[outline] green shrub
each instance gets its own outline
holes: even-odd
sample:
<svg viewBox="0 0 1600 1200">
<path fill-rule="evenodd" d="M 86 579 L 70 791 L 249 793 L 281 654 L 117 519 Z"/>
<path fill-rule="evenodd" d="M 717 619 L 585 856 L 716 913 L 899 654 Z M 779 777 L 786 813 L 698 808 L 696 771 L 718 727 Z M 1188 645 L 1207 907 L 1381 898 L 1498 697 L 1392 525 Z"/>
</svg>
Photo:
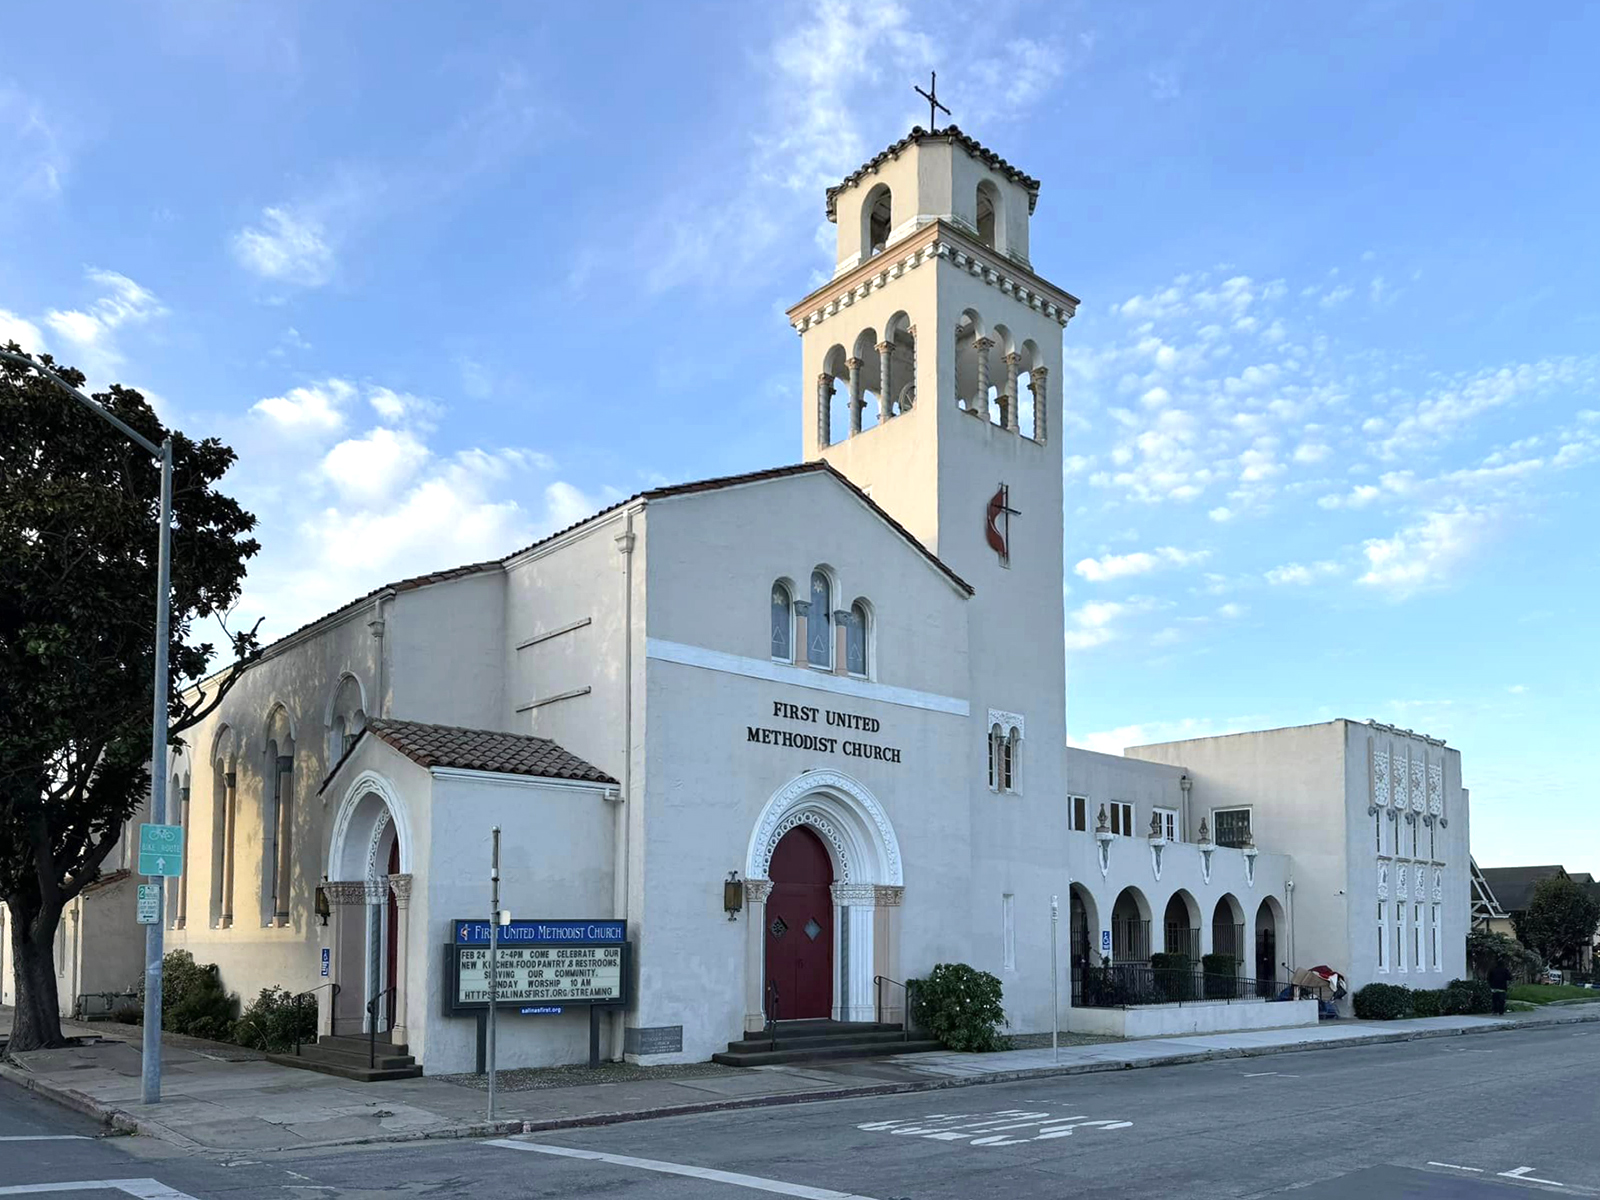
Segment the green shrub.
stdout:
<svg viewBox="0 0 1600 1200">
<path fill-rule="evenodd" d="M 1201 962 L 1204 981 L 1204 994 L 1207 999 L 1232 998 L 1236 995 L 1239 961 L 1235 956 L 1214 953 L 1202 956 Z"/>
<path fill-rule="evenodd" d="M 236 1000 L 222 987 L 216 964 L 198 964 L 188 950 L 173 950 L 162 959 L 162 1026 L 165 1031 L 215 1040 L 228 1040 L 233 1023 Z M 124 1018 L 119 1013 L 118 1020 L 141 1020 L 145 994 L 144 981 L 142 976 L 137 987 L 139 1017 Z"/>
<path fill-rule="evenodd" d="M 1485 977 L 1496 962 L 1504 962 L 1512 974 L 1514 980 L 1533 981 L 1540 976 L 1544 968 L 1544 962 L 1540 955 L 1508 935 L 1478 930 L 1467 933 L 1466 942 L 1467 959 L 1475 976 Z"/>
<path fill-rule="evenodd" d="M 1488 1013 L 1492 1007 L 1492 993 L 1486 981 L 1455 979 L 1446 986 L 1441 1004 L 1441 1014 L 1446 1015 L 1462 1015 Z"/>
<path fill-rule="evenodd" d="M 1443 990 L 1429 990 L 1419 989 L 1412 992 L 1411 996 L 1413 1016 L 1418 1018 L 1439 1016 L 1442 1012 L 1442 1005 L 1445 994 Z"/>
<path fill-rule="evenodd" d="M 1390 1020 L 1407 1018 L 1413 1015 L 1413 994 L 1407 986 L 1379 983 L 1371 983 L 1357 990 L 1352 998 L 1355 1017 L 1364 1020 Z"/>
<path fill-rule="evenodd" d="M 317 1007 L 315 999 L 309 997 L 296 1008 L 294 996 L 282 987 L 273 986 L 264 989 L 233 1026 L 233 1040 L 244 1047 L 269 1052 L 282 1052 L 293 1048 L 298 1023 L 300 1041 L 307 1042 L 316 1039 Z"/>
<path fill-rule="evenodd" d="M 915 981 L 913 1008 L 916 1026 L 929 1032 L 950 1050 L 986 1052 L 1005 1048 L 1005 1039 L 997 1030 L 1007 1023 L 1002 1002 L 1002 982 L 993 975 L 960 963 L 936 965 L 927 978 Z"/>
</svg>

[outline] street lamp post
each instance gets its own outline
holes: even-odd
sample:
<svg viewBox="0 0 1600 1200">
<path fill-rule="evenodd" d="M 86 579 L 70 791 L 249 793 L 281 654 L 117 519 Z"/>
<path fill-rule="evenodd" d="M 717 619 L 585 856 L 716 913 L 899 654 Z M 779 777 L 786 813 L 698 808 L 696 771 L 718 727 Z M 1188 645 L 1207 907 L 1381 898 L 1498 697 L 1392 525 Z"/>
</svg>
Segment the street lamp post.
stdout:
<svg viewBox="0 0 1600 1200">
<path fill-rule="evenodd" d="M 171 520 L 173 453 L 170 435 L 158 446 L 53 371 L 29 357 L 0 348 L 0 358 L 35 371 L 58 388 L 102 417 L 161 463 L 158 566 L 151 755 L 152 796 L 151 819 L 154 824 L 165 824 L 168 714 L 168 662 L 170 619 Z M 148 1104 L 159 1103 L 161 1075 L 162 965 L 163 958 L 165 885 L 156 890 L 156 921 L 146 927 L 145 999 L 144 1003 L 142 1057 L 142 1101 Z"/>
</svg>

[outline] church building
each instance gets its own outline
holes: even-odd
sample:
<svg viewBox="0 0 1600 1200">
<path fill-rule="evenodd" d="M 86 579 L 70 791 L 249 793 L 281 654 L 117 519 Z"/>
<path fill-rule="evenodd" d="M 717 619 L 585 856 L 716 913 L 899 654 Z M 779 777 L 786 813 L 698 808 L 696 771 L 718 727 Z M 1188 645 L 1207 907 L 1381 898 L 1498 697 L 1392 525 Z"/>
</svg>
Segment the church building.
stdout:
<svg viewBox="0 0 1600 1200">
<path fill-rule="evenodd" d="M 599 1024 L 601 1055 L 647 1062 L 700 1061 L 775 1020 L 901 1021 L 907 982 L 942 962 L 965 962 L 1001 977 L 1012 1031 L 1053 1027 L 1052 902 L 1059 900 L 1062 1011 L 1069 1026 L 1070 972 L 1172 949 L 1235 955 L 1241 975 L 1270 981 L 1318 961 L 1374 975 L 1399 910 L 1407 960 L 1423 968 L 1411 907 L 1460 909 L 1429 973 L 1462 974 L 1467 826 L 1458 753 L 1352 724 L 1130 750 L 1124 758 L 1067 750 L 1064 669 L 1062 336 L 1079 300 L 1035 271 L 1028 244 L 1040 183 L 954 127 L 910 132 L 827 191 L 826 216 L 839 227 L 834 276 L 787 312 L 801 346 L 800 464 L 645 491 L 503 558 L 394 582 L 274 642 L 168 766 L 174 817 L 187 827 L 186 874 L 167 885 L 168 945 L 220 966 L 224 985 L 247 1001 L 269 984 L 315 995 L 323 1032 L 359 1033 L 376 1021 L 430 1073 L 474 1070 L 490 906 L 491 828 L 500 828 L 499 904 L 515 922 L 505 934 L 549 982 L 502 1007 L 497 1056 L 502 1068 L 581 1061 L 590 1053 L 590 1008 L 561 1002 L 573 979 L 617 989 Z M 1422 792 L 1372 791 L 1373 746 L 1401 789 L 1419 767 Z M 1398 795 L 1410 844 L 1385 849 Z M 1421 819 L 1448 810 L 1452 824 L 1437 845 Z M 126 896 L 112 925 L 135 937 Z"/>
</svg>

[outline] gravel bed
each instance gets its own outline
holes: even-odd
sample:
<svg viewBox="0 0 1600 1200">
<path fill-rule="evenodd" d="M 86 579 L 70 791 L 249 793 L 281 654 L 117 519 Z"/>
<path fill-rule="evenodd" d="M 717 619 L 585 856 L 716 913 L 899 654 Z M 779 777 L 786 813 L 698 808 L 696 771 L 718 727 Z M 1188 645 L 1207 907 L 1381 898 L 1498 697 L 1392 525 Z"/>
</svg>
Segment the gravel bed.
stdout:
<svg viewBox="0 0 1600 1200">
<path fill-rule="evenodd" d="M 1051 1044 L 1051 1033 L 1043 1033 L 1010 1035 L 1009 1040 L 1011 1050 L 1050 1048 Z M 1059 1035 L 1058 1044 L 1063 1047 L 1099 1044 L 1122 1040 L 1111 1036 L 1081 1034 L 1062 1031 Z"/>
</svg>

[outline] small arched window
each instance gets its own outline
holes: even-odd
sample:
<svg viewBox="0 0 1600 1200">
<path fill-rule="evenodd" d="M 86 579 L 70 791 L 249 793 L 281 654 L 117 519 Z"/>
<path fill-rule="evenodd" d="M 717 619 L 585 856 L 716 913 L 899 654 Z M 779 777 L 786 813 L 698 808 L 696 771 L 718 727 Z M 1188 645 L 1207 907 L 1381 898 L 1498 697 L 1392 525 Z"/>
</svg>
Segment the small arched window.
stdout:
<svg viewBox="0 0 1600 1200">
<path fill-rule="evenodd" d="M 793 662 L 793 608 L 792 599 L 787 584 L 777 582 L 772 585 L 771 598 L 771 656 L 774 661 Z"/>
<path fill-rule="evenodd" d="M 1013 792 L 1017 790 L 1016 786 L 1020 764 L 1020 732 L 1013 727 L 1006 736 L 1002 748 L 1002 791 Z"/>
<path fill-rule="evenodd" d="M 1001 773 L 1000 746 L 1004 736 L 1000 726 L 997 722 L 991 726 L 988 739 L 988 785 L 991 790 L 999 790 Z"/>
<path fill-rule="evenodd" d="M 858 600 L 850 607 L 846 630 L 846 665 L 848 673 L 864 677 L 868 675 L 868 657 L 867 636 L 868 614 L 865 604 Z"/>
<path fill-rule="evenodd" d="M 864 236 L 863 258 L 871 256 L 885 249 L 892 227 L 892 197 L 889 187 L 880 184 L 871 191 L 864 202 Z"/>
<path fill-rule="evenodd" d="M 997 210 L 999 202 L 997 191 L 992 183 L 986 180 L 978 185 L 976 200 L 976 225 L 979 241 L 991 248 L 996 247 Z"/>
<path fill-rule="evenodd" d="M 833 658 L 832 605 L 831 583 L 826 573 L 817 569 L 811 576 L 810 589 L 810 599 L 807 617 L 807 660 L 811 665 L 822 668 L 832 668 Z"/>
</svg>

